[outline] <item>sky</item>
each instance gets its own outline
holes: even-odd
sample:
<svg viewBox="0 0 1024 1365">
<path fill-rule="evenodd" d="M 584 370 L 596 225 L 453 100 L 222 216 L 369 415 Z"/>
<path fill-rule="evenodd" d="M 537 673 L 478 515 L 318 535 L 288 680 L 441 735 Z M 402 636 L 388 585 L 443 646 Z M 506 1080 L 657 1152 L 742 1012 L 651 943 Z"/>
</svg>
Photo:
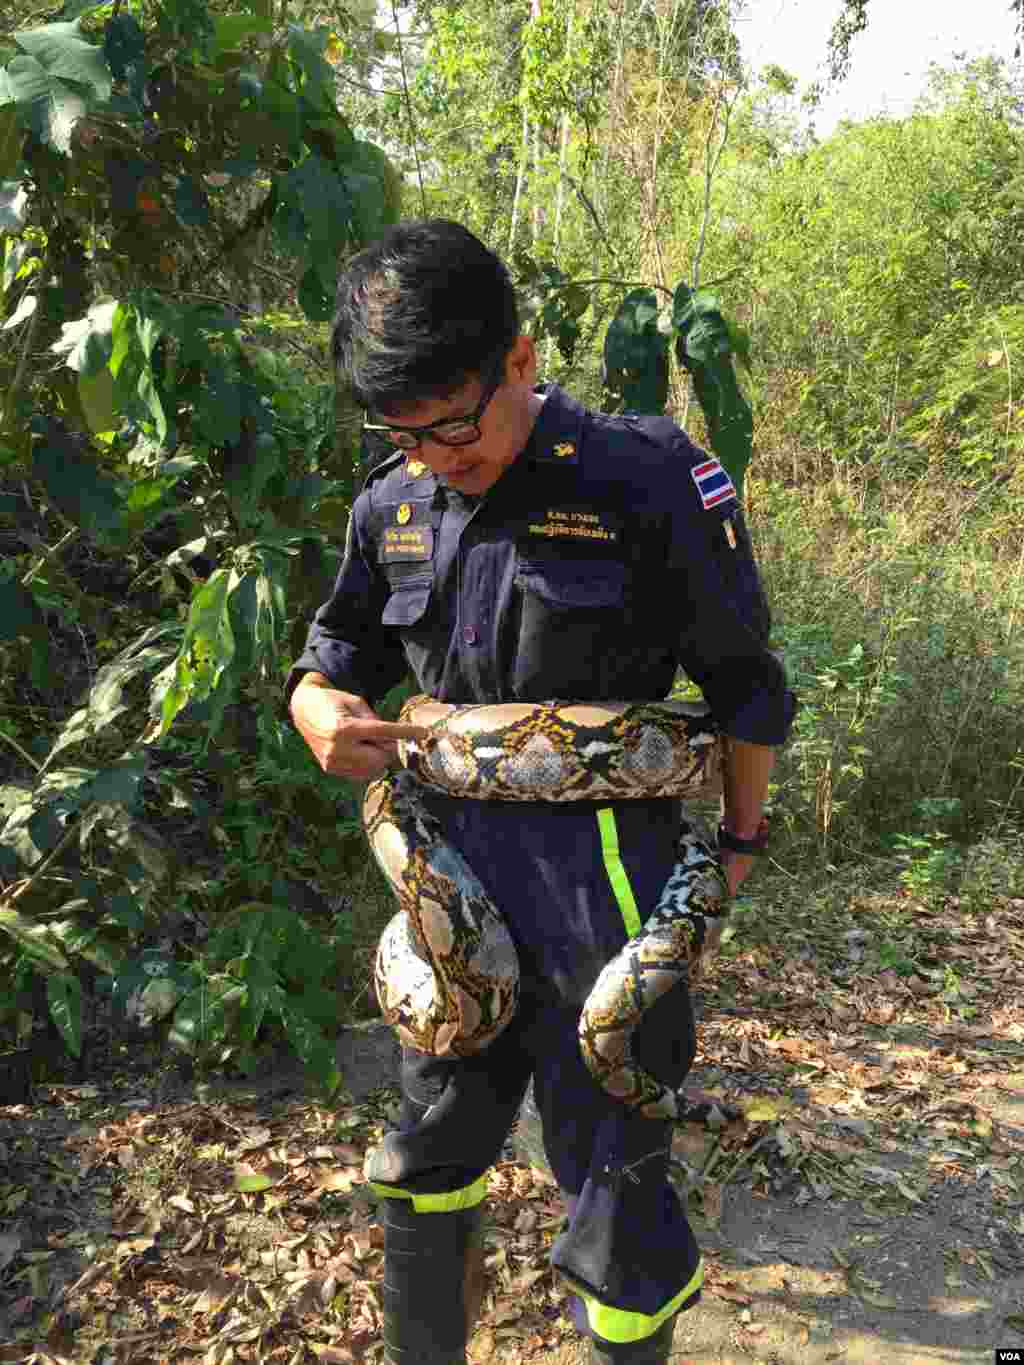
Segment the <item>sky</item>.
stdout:
<svg viewBox="0 0 1024 1365">
<path fill-rule="evenodd" d="M 832 92 L 827 93 L 814 120 L 819 136 L 827 136 L 841 118 L 860 119 L 880 112 L 899 115 L 909 110 L 925 86 L 929 63 L 948 64 L 955 52 L 973 56 L 997 53 L 1011 60 L 1014 48 L 1014 22 L 1006 0 L 870 0 L 868 28 L 853 41 L 850 76 Z M 757 70 L 769 63 L 778 64 L 797 78 L 801 87 L 826 76 L 827 44 L 832 25 L 842 9 L 842 0 L 748 0 L 747 15 L 737 26 L 745 59 Z"/>
</svg>

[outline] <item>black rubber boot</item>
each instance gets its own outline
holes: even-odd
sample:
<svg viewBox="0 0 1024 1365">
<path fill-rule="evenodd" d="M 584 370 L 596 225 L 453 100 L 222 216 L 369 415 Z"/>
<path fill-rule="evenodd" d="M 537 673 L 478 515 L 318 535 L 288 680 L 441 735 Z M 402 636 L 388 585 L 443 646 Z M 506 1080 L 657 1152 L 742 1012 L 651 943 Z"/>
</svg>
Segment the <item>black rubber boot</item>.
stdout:
<svg viewBox="0 0 1024 1365">
<path fill-rule="evenodd" d="M 654 1334 L 638 1342 L 627 1344 L 606 1345 L 591 1339 L 591 1365 L 666 1365 L 669 1361 L 676 1318 L 672 1316 Z"/>
<path fill-rule="evenodd" d="M 409 1199 L 389 1198 L 382 1201 L 381 1215 L 385 1230 L 383 1300 L 385 1359 L 388 1365 L 465 1365 L 465 1347 L 482 1300 L 484 1285 L 483 1205 L 451 1213 L 416 1213 Z"/>
</svg>

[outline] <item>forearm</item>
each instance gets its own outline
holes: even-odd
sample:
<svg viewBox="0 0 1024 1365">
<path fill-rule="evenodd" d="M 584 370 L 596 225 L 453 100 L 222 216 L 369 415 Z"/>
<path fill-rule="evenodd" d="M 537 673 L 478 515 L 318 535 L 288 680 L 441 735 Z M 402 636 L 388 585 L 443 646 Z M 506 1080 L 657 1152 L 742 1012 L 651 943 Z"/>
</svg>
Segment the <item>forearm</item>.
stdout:
<svg viewBox="0 0 1024 1365">
<path fill-rule="evenodd" d="M 725 760 L 724 769 L 724 822 L 729 831 L 741 838 L 754 838 L 757 834 L 775 760 L 775 751 L 772 747 L 724 737 Z"/>
</svg>

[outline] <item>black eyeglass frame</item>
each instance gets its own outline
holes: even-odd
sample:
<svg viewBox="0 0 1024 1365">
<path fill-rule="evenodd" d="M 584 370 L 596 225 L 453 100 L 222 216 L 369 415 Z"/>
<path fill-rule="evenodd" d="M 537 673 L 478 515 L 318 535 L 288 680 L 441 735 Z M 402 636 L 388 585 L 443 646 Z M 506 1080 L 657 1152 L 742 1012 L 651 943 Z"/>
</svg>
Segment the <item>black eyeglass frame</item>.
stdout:
<svg viewBox="0 0 1024 1365">
<path fill-rule="evenodd" d="M 397 449 L 411 451 L 421 448 L 423 436 L 429 436 L 439 444 L 452 448 L 473 444 L 481 435 L 479 423 L 487 407 L 504 381 L 504 366 L 502 365 L 495 377 L 485 388 L 478 406 L 473 412 L 460 416 L 450 416 L 422 427 L 412 427 L 391 423 L 385 424 L 363 423 L 363 430 L 383 433 L 385 441 L 389 432 L 403 433 L 415 438 L 413 445 L 406 445 L 393 441 L 387 441 Z M 438 433 L 444 426 L 465 425 L 474 427 L 474 434 L 456 441 L 447 440 Z"/>
</svg>

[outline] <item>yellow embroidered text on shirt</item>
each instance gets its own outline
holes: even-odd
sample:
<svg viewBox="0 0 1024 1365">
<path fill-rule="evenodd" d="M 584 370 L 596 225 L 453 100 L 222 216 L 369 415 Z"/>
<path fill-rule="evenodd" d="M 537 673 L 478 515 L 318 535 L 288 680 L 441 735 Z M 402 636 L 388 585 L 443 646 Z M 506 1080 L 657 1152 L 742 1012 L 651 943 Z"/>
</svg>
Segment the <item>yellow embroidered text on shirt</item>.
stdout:
<svg viewBox="0 0 1024 1365">
<path fill-rule="evenodd" d="M 528 527 L 529 535 L 535 536 L 583 539 L 595 541 L 616 542 L 619 538 L 618 530 L 604 524 L 599 513 L 582 510 L 548 508 L 543 522 L 531 523 Z"/>
</svg>

